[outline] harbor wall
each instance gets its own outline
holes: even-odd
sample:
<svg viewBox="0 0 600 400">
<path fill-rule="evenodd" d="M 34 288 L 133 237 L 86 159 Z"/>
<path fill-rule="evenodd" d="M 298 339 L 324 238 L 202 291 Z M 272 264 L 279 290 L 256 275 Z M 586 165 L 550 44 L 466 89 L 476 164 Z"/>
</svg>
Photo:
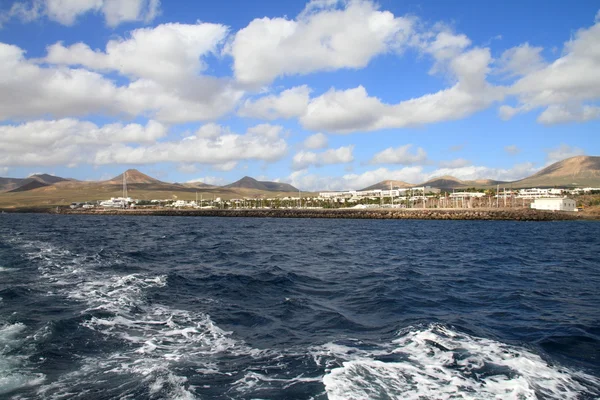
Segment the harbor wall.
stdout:
<svg viewBox="0 0 600 400">
<path fill-rule="evenodd" d="M 529 221 L 548 221 L 585 219 L 585 217 L 573 212 L 544 211 L 528 209 L 371 209 L 367 210 L 363 209 L 235 209 L 231 210 L 207 209 L 130 209 L 126 210 L 114 209 L 108 209 L 72 210 L 60 209 L 49 212 L 63 214 L 120 215 L 188 216 L 237 217 L 291 218 L 327 218 L 350 219 L 413 219 L 436 220 L 506 220 Z"/>
</svg>

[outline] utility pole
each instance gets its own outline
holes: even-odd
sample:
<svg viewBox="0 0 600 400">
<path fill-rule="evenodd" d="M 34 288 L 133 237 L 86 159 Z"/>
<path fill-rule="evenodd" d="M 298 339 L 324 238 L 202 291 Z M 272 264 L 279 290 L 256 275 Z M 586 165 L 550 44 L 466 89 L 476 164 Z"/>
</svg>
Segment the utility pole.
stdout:
<svg viewBox="0 0 600 400">
<path fill-rule="evenodd" d="M 496 199 L 497 197 L 496 205 L 497 207 L 495 208 L 499 208 L 499 183 L 497 186 Z"/>
</svg>

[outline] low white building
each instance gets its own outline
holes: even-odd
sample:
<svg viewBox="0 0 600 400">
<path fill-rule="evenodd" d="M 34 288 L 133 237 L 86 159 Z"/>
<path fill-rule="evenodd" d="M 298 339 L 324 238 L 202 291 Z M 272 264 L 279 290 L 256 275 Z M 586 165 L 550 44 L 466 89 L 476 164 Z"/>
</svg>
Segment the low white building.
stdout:
<svg viewBox="0 0 600 400">
<path fill-rule="evenodd" d="M 539 198 L 535 199 L 533 203 L 531 203 L 531 208 L 541 210 L 564 211 L 577 211 L 576 202 L 572 199 L 566 198 Z"/>
</svg>

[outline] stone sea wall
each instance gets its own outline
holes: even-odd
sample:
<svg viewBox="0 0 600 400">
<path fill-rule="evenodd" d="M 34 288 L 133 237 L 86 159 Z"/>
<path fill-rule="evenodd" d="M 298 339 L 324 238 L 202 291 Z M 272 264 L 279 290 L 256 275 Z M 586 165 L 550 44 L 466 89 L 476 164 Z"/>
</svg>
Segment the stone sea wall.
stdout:
<svg viewBox="0 0 600 400">
<path fill-rule="evenodd" d="M 57 212 L 61 214 L 121 215 L 187 216 L 249 217 L 292 218 L 330 218 L 353 219 L 419 219 L 442 220 L 506 220 L 529 221 L 547 221 L 584 219 L 584 216 L 574 212 L 556 212 L 514 208 L 516 209 L 365 209 L 241 209 L 229 210 L 209 209 L 197 210 L 175 209 L 140 209 L 126 210 L 110 209 L 70 210 L 62 209 Z M 56 209 L 49 212 L 57 213 Z"/>
</svg>

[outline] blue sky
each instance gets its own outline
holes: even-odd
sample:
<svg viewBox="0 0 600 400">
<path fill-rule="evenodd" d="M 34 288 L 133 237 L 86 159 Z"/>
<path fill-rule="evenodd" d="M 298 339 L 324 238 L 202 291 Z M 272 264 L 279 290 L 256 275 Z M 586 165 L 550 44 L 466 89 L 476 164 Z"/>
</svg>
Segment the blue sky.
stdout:
<svg viewBox="0 0 600 400">
<path fill-rule="evenodd" d="M 153 0 L 38 0 L 0 3 L 0 176 L 22 177 L 39 171 L 79 179 L 105 179 L 132 167 L 171 183 L 198 180 L 222 185 L 246 176 L 289 182 L 305 190 L 358 189 L 386 178 L 419 183 L 436 176 L 451 175 L 464 179 L 518 180 L 553 162 L 575 155 L 600 155 L 600 7 L 596 1 L 531 1 L 479 2 L 363 0 L 168 2 Z"/>
</svg>

